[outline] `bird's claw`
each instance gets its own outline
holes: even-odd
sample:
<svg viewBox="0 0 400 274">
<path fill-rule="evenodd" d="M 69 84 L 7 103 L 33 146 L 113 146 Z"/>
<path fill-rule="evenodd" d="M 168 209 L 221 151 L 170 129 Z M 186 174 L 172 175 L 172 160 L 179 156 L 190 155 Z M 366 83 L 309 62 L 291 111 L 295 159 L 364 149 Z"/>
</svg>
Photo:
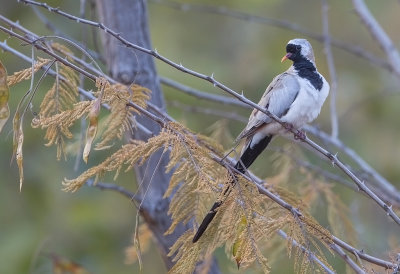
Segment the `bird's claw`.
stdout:
<svg viewBox="0 0 400 274">
<path fill-rule="evenodd" d="M 282 126 L 288 131 L 292 131 L 294 128 L 295 127 L 291 124 L 286 122 L 282 122 Z"/>
<path fill-rule="evenodd" d="M 295 140 L 305 140 L 306 138 L 306 134 L 304 130 L 298 130 L 294 135 Z"/>
</svg>

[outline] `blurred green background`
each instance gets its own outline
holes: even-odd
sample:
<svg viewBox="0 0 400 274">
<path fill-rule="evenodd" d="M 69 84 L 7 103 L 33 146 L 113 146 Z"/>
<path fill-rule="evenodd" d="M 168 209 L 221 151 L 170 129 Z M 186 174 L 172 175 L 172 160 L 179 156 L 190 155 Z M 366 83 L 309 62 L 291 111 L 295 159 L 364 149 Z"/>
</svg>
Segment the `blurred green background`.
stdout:
<svg viewBox="0 0 400 274">
<path fill-rule="evenodd" d="M 139 267 L 124 264 L 124 249 L 130 244 L 134 226 L 136 210 L 129 200 L 116 193 L 85 187 L 73 194 L 62 192 L 62 178 L 74 178 L 87 167 L 82 162 L 78 171 L 74 171 L 75 156 L 71 154 L 66 161 L 56 161 L 55 149 L 44 146 L 43 131 L 30 128 L 31 115 L 27 115 L 25 126 L 24 161 L 25 179 L 22 193 L 18 191 L 18 170 L 15 163 L 10 164 L 12 152 L 12 126 L 10 120 L 0 135 L 0 202 L 0 273 L 51 273 L 51 261 L 48 255 L 52 253 L 68 258 L 80 264 L 93 273 L 137 273 Z M 263 24 L 240 20 L 227 16 L 187 10 L 177 10 L 163 4 L 150 2 L 149 17 L 153 47 L 161 54 L 176 62 L 194 70 L 214 77 L 218 80 L 256 102 L 274 76 L 287 69 L 288 63 L 280 63 L 287 41 L 293 38 L 307 37 L 299 33 Z M 338 80 L 337 102 L 340 128 L 339 137 L 398 188 L 400 179 L 400 148 L 399 144 L 400 128 L 400 98 L 399 79 L 387 71 L 340 49 L 333 48 Z M 360 242 L 357 247 L 380 257 L 384 256 L 389 249 L 399 244 L 398 229 L 373 202 L 338 185 L 335 189 L 349 207 Z M 226 0 L 210 1 L 180 1 L 184 3 L 216 5 L 251 14 L 290 21 L 317 33 L 322 33 L 321 2 L 317 0 L 295 1 Z M 330 30 L 333 37 L 361 47 L 380 57 L 385 58 L 377 43 L 373 40 L 353 10 L 351 1 L 328 1 Z M 208 127 L 222 117 L 181 110 L 181 104 L 216 109 L 248 116 L 250 111 L 199 100 L 167 87 L 163 87 L 171 115 L 197 133 L 210 134 Z M 367 1 L 368 7 L 399 48 L 400 2 L 393 1 Z M 30 7 L 14 2 L 2 0 L 0 13 L 40 35 L 51 34 L 37 18 Z M 157 67 L 160 74 L 195 88 L 217 94 L 224 94 L 204 81 L 186 75 L 158 61 Z M 86 27 L 42 10 L 55 27 L 79 41 Z M 149 253 L 144 254 L 144 273 L 164 273 L 166 268 L 153 245 Z M 320 42 L 309 39 L 313 46 L 319 71 L 330 81 L 323 46 Z M 251 169 L 257 174 L 266 177 L 276 172 L 271 166 L 271 157 L 265 152 Z M 6 52 L 1 52 L 0 58 L 10 74 L 30 65 Z M 11 88 L 10 108 L 13 113 L 18 102 L 30 86 L 25 82 Z M 79 16 L 79 1 L 46 1 L 51 5 Z M 223 273 L 236 273 L 235 264 L 227 259 L 223 250 L 218 250 L 217 255 Z M 324 131 L 330 132 L 329 101 L 315 123 Z M 292 264 L 287 264 L 287 257 L 283 255 L 272 267 L 272 273 L 287 273 L 292 271 Z M 31 48 L 0 32 L 0 38 L 30 56 Z M 116 183 L 134 191 L 135 185 L 132 173 L 120 175 Z M 228 121 L 226 134 L 235 137 L 245 125 L 237 121 Z M 106 153 L 93 151 L 89 163 L 89 167 L 106 157 Z M 42 86 L 34 103 L 36 110 L 45 90 L 52 83 L 50 78 Z M 345 268 L 338 259 L 330 258 L 340 273 Z M 273 146 L 285 145 L 287 140 L 275 140 Z M 77 140 L 70 140 L 70 151 L 76 148 Z M 310 161 L 321 163 L 318 158 L 310 155 Z M 322 163 L 323 167 L 335 172 L 328 164 Z M 104 177 L 106 181 L 111 182 L 111 177 Z M 252 273 L 257 269 L 251 269 L 245 272 Z M 233 143 L 225 143 L 227 149 Z"/>
</svg>

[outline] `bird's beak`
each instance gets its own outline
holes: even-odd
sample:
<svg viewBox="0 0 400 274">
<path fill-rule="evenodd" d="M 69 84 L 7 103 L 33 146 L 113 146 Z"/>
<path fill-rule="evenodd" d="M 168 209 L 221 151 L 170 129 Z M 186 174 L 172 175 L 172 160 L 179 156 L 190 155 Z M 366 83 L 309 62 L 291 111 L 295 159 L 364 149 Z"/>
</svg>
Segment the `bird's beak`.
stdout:
<svg viewBox="0 0 400 274">
<path fill-rule="evenodd" d="M 291 57 L 292 54 L 291 53 L 287 53 L 286 55 L 282 57 L 281 62 L 283 62 Z"/>
</svg>

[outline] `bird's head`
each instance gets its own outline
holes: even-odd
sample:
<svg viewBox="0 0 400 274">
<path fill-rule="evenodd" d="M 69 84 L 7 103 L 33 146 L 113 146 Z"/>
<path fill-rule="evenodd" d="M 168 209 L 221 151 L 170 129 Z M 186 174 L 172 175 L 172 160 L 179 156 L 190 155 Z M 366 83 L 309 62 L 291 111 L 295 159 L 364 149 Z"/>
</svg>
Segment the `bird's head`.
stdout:
<svg viewBox="0 0 400 274">
<path fill-rule="evenodd" d="M 298 62 L 304 60 L 304 58 L 310 61 L 314 64 L 315 64 L 315 60 L 313 50 L 311 44 L 305 39 L 294 39 L 289 41 L 286 47 L 286 55 L 282 58 L 281 62 L 282 62 L 288 59 L 293 61 L 294 62 Z"/>
</svg>

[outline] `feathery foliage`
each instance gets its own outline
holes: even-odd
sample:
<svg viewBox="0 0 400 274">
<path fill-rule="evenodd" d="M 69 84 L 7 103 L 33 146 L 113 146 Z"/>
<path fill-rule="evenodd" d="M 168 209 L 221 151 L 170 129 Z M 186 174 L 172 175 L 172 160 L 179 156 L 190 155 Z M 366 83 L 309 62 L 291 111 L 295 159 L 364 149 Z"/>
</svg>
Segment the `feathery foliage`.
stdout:
<svg viewBox="0 0 400 274">
<path fill-rule="evenodd" d="M 75 120 L 83 116 L 84 104 L 78 103 L 78 94 L 79 76 L 73 69 L 62 64 L 56 64 L 56 68 L 57 76 L 53 85 L 47 92 L 44 97 L 40 106 L 40 111 L 32 123 L 33 127 L 47 128 L 45 136 L 47 142 L 46 146 L 57 145 L 57 160 L 61 159 L 62 154 L 65 158 L 65 138 L 72 138 L 73 134 L 71 133 L 70 128 L 73 124 Z M 75 111 L 75 116 L 70 117 L 66 116 L 66 110 L 68 114 L 72 111 Z"/>
<path fill-rule="evenodd" d="M 129 87 L 121 84 L 110 85 L 109 83 L 104 86 L 104 93 L 102 96 L 102 102 L 108 104 L 111 112 L 104 125 L 105 130 L 102 134 L 100 142 L 96 144 L 96 149 L 99 150 L 105 149 L 112 146 L 112 141 L 116 138 L 120 139 L 123 137 L 123 133 L 127 131 L 132 131 L 132 126 L 134 126 L 134 121 L 129 109 L 126 104 L 130 101 L 146 109 L 146 102 L 150 97 L 150 90 L 147 89 L 138 85 L 133 84 Z M 99 92 L 95 96 L 100 96 Z"/>
<path fill-rule="evenodd" d="M 14 85 L 25 80 L 29 80 L 32 76 L 32 68 L 30 67 L 23 70 L 13 73 L 13 75 L 7 77 L 7 83 L 9 87 L 13 86 Z M 37 61 L 34 63 L 33 68 L 33 72 L 35 73 L 40 69 L 49 63 L 52 60 L 41 58 L 39 57 Z"/>
<path fill-rule="evenodd" d="M 76 178 L 63 180 L 64 190 L 74 192 L 84 185 L 89 179 L 94 177 L 95 184 L 106 172 L 115 172 L 114 180 L 122 170 L 127 171 L 146 162 L 152 154 L 159 150 L 168 151 L 169 157 L 167 172 L 173 173 L 167 190 L 163 197 L 172 197 L 168 213 L 172 219 L 172 223 L 166 234 L 172 233 L 180 222 L 186 224 L 192 221 L 195 229 L 216 198 L 223 202 L 213 221 L 202 237 L 196 244 L 192 244 L 193 231 L 189 230 L 178 239 L 171 249 L 169 254 L 176 263 L 170 273 L 183 273 L 192 272 L 200 260 L 207 260 L 217 248 L 224 246 L 227 254 L 242 269 L 257 263 L 266 274 L 271 270 L 266 256 L 278 230 L 285 230 L 288 236 L 287 249 L 289 256 L 294 256 L 295 268 L 302 273 L 320 270 L 318 264 L 313 264 L 309 254 L 291 242 L 295 241 L 310 252 L 329 267 L 321 247 L 329 248 L 332 243 L 332 237 L 329 231 L 320 225 L 308 212 L 322 193 L 329 205 L 327 212 L 328 220 L 334 231 L 339 232 L 335 224 L 339 222 L 346 224 L 346 233 L 353 233 L 351 223 L 346 221 L 345 206 L 326 183 L 307 171 L 293 172 L 296 168 L 289 157 L 279 156 L 280 173 L 268 179 L 268 188 L 287 202 L 300 210 L 303 215 L 298 215 L 283 208 L 260 193 L 255 185 L 239 175 L 233 176 L 232 171 L 215 160 L 212 155 L 223 156 L 223 146 L 214 141 L 226 138 L 226 133 L 221 129 L 226 126 L 225 122 L 216 123 L 211 129 L 213 133 L 212 138 L 192 133 L 182 125 L 174 122 L 166 122 L 161 132 L 145 141 L 133 140 L 118 149 L 101 163 L 88 169 Z M 57 160 L 65 153 L 65 139 L 73 137 L 72 127 L 76 121 L 86 116 L 89 120 L 83 157 L 87 162 L 95 137 L 99 139 L 95 146 L 96 150 L 108 149 L 127 132 L 134 130 L 133 112 L 140 114 L 136 109 L 128 108 L 127 103 L 132 102 L 144 108 L 150 95 L 150 90 L 137 85 L 126 86 L 121 84 L 112 84 L 102 77 L 96 79 L 97 91 L 93 92 L 96 99 L 89 101 L 78 101 L 79 76 L 72 68 L 56 63 L 57 77 L 52 87 L 46 93 L 40 107 L 40 111 L 32 121 L 32 127 L 46 129 L 45 138 L 48 146 L 57 144 Z M 51 61 L 46 59 L 41 59 L 33 67 L 16 73 L 8 78 L 9 85 L 32 78 L 31 74 Z M 14 136 L 16 143 L 17 162 L 21 159 L 23 135 L 18 111 L 14 118 Z M 311 187 L 306 192 L 293 193 L 286 188 L 292 180 L 296 180 L 297 185 L 305 184 Z M 98 122 L 101 104 L 107 104 L 111 109 L 100 129 Z M 151 234 L 142 229 L 138 232 L 147 244 Z M 68 54 L 68 49 L 56 44 L 56 50 Z M 128 257 L 132 259 L 133 254 L 140 255 L 136 246 L 134 253 L 131 248 Z M 228 196 L 223 194 L 229 186 Z M 296 178 L 292 178 L 292 173 L 296 173 Z M 23 178 L 23 173 L 20 169 L 20 177 Z M 235 180 L 234 186 L 230 183 Z"/>
<path fill-rule="evenodd" d="M 0 61 L 0 131 L 1 133 L 2 129 L 9 118 L 10 112 L 8 104 L 9 96 L 9 88 L 7 84 L 7 73 L 6 69 L 2 63 Z"/>
</svg>

